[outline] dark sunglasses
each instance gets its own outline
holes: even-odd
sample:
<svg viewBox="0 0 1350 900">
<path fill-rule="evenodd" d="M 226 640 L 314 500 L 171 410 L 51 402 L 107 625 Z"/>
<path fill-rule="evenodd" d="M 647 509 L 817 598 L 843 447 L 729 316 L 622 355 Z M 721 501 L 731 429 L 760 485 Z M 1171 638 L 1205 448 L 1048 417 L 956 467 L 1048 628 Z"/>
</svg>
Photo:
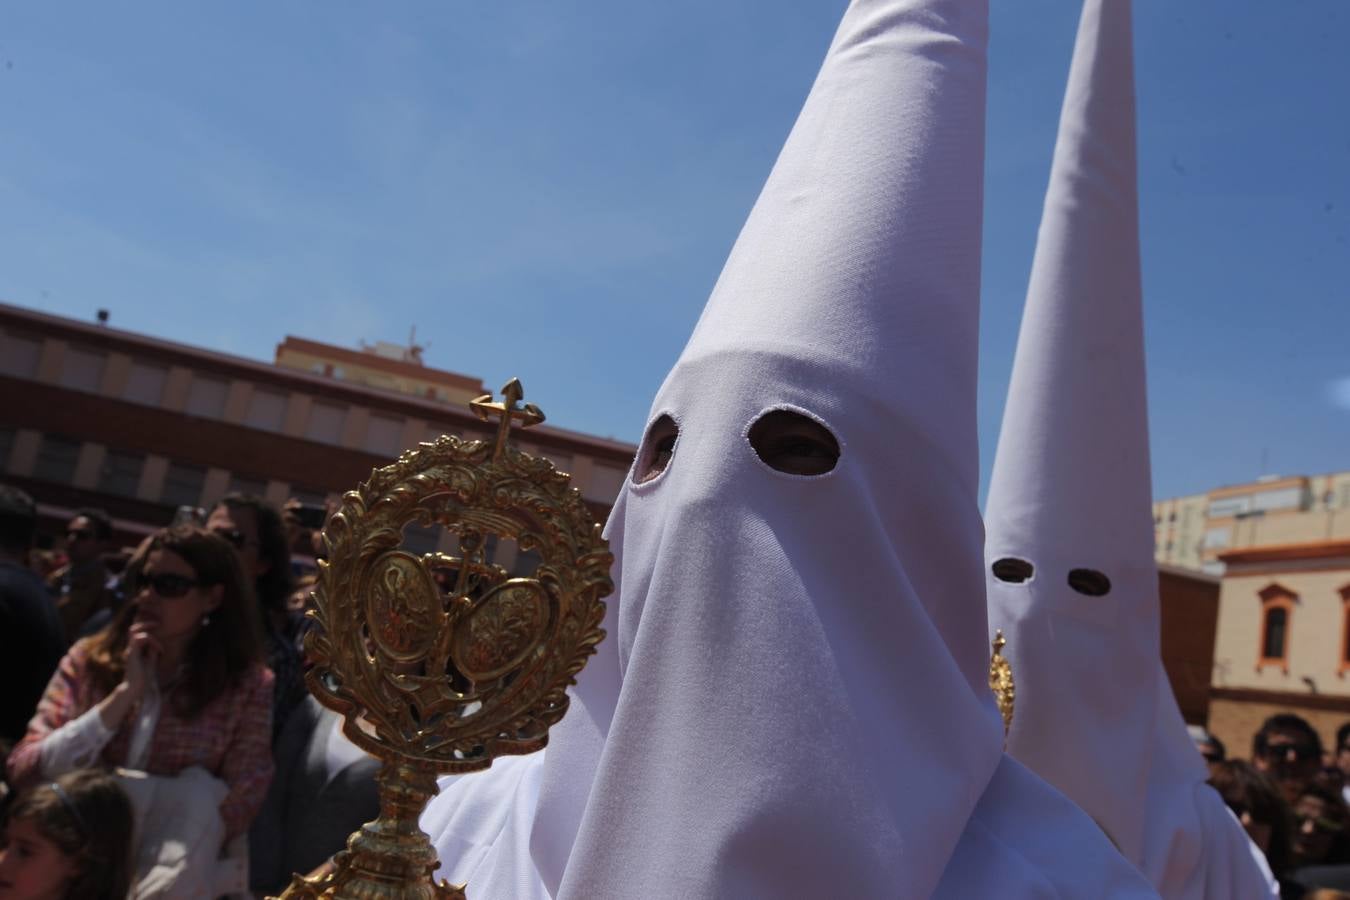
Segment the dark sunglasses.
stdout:
<svg viewBox="0 0 1350 900">
<path fill-rule="evenodd" d="M 1298 761 L 1307 761 L 1320 758 L 1320 752 L 1318 748 L 1309 744 L 1269 744 L 1260 751 L 1261 756 L 1269 760 L 1285 760 L 1291 752 Z"/>
<path fill-rule="evenodd" d="M 249 539 L 242 531 L 235 529 L 213 529 L 212 533 L 222 538 L 232 545 L 237 550 L 241 550 L 245 547 L 256 542 Z"/>
<path fill-rule="evenodd" d="M 76 542 L 90 538 L 94 535 L 88 530 L 71 530 L 66 533 L 67 542 Z"/>
<path fill-rule="evenodd" d="M 201 586 L 202 582 L 184 576 L 171 573 L 143 573 L 132 581 L 131 591 L 133 595 L 148 587 L 158 596 L 167 599 L 175 599 L 186 595 L 191 589 Z"/>
</svg>

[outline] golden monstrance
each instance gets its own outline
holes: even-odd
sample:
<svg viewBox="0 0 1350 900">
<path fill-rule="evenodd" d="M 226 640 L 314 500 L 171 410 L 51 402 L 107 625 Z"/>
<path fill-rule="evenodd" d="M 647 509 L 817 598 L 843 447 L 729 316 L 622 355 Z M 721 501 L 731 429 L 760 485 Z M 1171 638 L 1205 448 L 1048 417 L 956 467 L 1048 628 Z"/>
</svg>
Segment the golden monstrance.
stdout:
<svg viewBox="0 0 1350 900">
<path fill-rule="evenodd" d="M 603 598 L 613 591 L 609 571 L 613 558 L 578 490 L 548 461 L 509 446 L 511 427 L 537 425 L 545 417 L 534 404 L 519 405 L 524 393 L 515 379 L 503 388 L 501 403 L 486 394 L 470 404 L 481 420 L 498 419 L 495 441 L 463 440 L 449 434 L 403 454 L 345 497 L 323 532 L 328 561 L 321 561 L 312 616 L 317 624 L 304 643 L 313 665 L 306 677 L 308 688 L 322 704 L 344 715 L 344 732 L 355 744 L 384 762 L 378 777 L 381 816 L 352 835 L 330 873 L 309 879 L 296 875 L 282 898 L 465 898 L 464 887 L 434 882 L 437 854 L 417 822 L 428 800 L 437 792 L 437 775 L 485 770 L 498 755 L 531 753 L 545 747 L 549 730 L 568 710 L 566 690 L 602 638 Z M 458 539 L 456 555 L 430 553 L 417 556 L 399 549 L 405 525 L 444 526 Z M 509 539 L 539 565 L 525 577 L 515 577 L 492 561 L 491 547 Z"/>
</svg>

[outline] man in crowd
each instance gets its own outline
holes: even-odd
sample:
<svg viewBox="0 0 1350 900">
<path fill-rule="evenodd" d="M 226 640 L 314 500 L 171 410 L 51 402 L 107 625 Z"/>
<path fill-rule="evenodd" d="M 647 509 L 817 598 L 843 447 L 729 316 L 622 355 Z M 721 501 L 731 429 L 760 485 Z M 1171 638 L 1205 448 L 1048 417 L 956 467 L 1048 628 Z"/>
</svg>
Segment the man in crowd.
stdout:
<svg viewBox="0 0 1350 900">
<path fill-rule="evenodd" d="M 300 617 L 288 614 L 287 601 L 292 591 L 289 548 L 284 524 L 278 511 L 259 497 L 239 494 L 229 494 L 210 511 L 205 527 L 230 542 L 239 554 L 246 573 L 253 579 L 258 601 L 262 608 L 268 666 L 275 675 L 273 718 L 273 739 L 280 735 L 288 716 L 305 695 L 300 657 L 295 645 Z"/>
<path fill-rule="evenodd" d="M 110 573 L 104 562 L 104 555 L 110 551 L 113 534 L 112 522 L 107 513 L 100 509 L 85 508 L 78 510 L 66 527 L 67 564 L 51 574 L 47 585 L 54 596 L 67 642 L 74 642 L 89 619 L 110 605 L 112 596 L 109 589 Z"/>
<path fill-rule="evenodd" d="M 1188 726 L 1188 730 L 1196 748 L 1208 766 L 1211 776 L 1215 772 L 1215 765 L 1226 760 L 1226 748 L 1222 741 L 1202 726 Z"/>
<path fill-rule="evenodd" d="M 36 529 L 36 509 L 31 497 L 16 488 L 0 485 L 0 682 L 5 686 L 0 692 L 0 743 L 12 743 L 21 738 L 51 675 L 66 650 L 61 622 L 40 578 L 29 568 L 27 558 Z"/>
<path fill-rule="evenodd" d="M 1271 777 L 1279 787 L 1287 803 L 1293 806 L 1306 788 L 1317 776 L 1321 768 L 1323 749 L 1319 735 L 1306 720 L 1292 713 L 1280 713 L 1267 719 L 1253 738 L 1253 763 L 1257 769 Z"/>
<path fill-rule="evenodd" d="M 1350 722 L 1346 722 L 1336 732 L 1337 746 L 1335 764 L 1342 774 L 1342 786 L 1341 790 L 1343 799 L 1350 805 Z"/>
</svg>

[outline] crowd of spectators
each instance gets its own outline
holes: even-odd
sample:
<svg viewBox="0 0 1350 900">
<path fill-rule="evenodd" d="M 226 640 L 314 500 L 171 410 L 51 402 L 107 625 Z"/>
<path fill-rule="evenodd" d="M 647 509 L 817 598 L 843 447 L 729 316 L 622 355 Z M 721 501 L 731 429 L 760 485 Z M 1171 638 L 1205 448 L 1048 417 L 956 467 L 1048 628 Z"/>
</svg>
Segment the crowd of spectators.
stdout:
<svg viewBox="0 0 1350 900">
<path fill-rule="evenodd" d="M 1350 896 L 1350 721 L 1338 728 L 1335 752 L 1326 752 L 1319 734 L 1306 719 L 1291 713 L 1279 713 L 1268 718 L 1253 737 L 1250 761 L 1229 757 L 1221 741 L 1200 729 L 1194 734 L 1196 746 L 1209 765 L 1210 781 L 1259 848 L 1279 882 L 1282 898 Z"/>
<path fill-rule="evenodd" d="M 0 757 L 4 761 L 0 800 L 0 896 L 98 898 L 279 893 L 293 876 L 322 866 L 360 824 L 377 816 L 376 763 L 345 739 L 339 719 L 305 691 L 303 641 L 323 514 L 293 501 L 279 509 L 258 497 L 231 494 L 208 510 L 185 509 L 135 547 L 119 547 L 111 519 L 99 509 L 79 509 L 69 520 L 59 552 L 36 550 L 37 506 L 24 492 L 0 484 L 0 712 Z M 1210 765 L 1210 781 L 1262 853 L 1287 899 L 1349 895 L 1350 857 L 1350 722 L 1340 728 L 1334 752 L 1326 752 L 1316 729 L 1296 714 L 1271 716 L 1253 737 L 1250 760 L 1230 758 L 1220 740 L 1200 729 L 1195 746 Z"/>
<path fill-rule="evenodd" d="M 304 688 L 303 639 L 323 513 L 293 502 L 279 509 L 258 497 L 232 493 L 209 510 L 184 509 L 135 547 L 120 547 L 111 518 L 99 509 L 78 509 L 54 550 L 36 548 L 38 514 L 32 497 L 0 484 L 0 701 L 0 896 L 91 898 L 218 896 L 279 893 L 294 875 L 316 869 L 344 846 L 347 835 L 378 814 L 376 763 L 345 739 L 337 716 L 317 704 Z"/>
</svg>

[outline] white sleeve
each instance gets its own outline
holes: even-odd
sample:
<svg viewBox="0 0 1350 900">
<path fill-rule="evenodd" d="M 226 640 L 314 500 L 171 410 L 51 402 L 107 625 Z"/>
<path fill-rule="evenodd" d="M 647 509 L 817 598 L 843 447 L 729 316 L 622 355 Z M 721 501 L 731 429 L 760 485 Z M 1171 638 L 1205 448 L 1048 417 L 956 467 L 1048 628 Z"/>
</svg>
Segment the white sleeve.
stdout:
<svg viewBox="0 0 1350 900">
<path fill-rule="evenodd" d="M 102 750 L 113 736 L 113 731 L 107 728 L 102 721 L 97 707 L 93 707 L 75 719 L 70 721 L 48 734 L 39 745 L 40 769 L 45 777 L 51 778 L 79 769 L 93 766 Z"/>
</svg>

